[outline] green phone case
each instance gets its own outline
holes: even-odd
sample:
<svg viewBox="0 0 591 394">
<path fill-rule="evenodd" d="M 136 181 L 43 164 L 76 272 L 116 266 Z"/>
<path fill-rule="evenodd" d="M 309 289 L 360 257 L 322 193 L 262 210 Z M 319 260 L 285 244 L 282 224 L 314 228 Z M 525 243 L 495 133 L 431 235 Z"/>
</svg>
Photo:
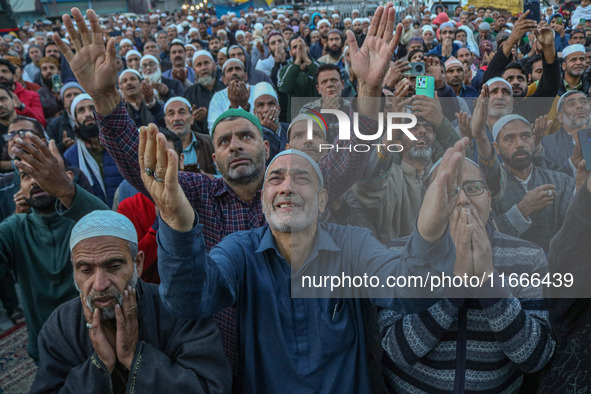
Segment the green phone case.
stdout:
<svg viewBox="0 0 591 394">
<path fill-rule="evenodd" d="M 434 99 L 435 86 L 435 82 L 434 77 L 430 76 L 416 76 L 416 95 L 421 95 L 430 97 Z"/>
</svg>

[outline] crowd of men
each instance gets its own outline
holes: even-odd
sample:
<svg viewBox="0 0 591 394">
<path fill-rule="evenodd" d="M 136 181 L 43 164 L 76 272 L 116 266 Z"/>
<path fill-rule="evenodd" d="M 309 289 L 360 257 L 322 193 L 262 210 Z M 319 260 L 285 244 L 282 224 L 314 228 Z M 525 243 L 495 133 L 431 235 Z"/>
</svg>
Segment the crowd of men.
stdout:
<svg viewBox="0 0 591 394">
<path fill-rule="evenodd" d="M 367 19 L 354 9 L 351 15 L 253 9 L 218 16 L 213 6 L 201 11 L 155 12 L 132 20 L 123 15 L 105 16 L 76 9 L 55 23 L 29 22 L 0 39 L 0 302 L 15 325 L 26 323 L 29 355 L 39 368 L 31 392 L 160 392 L 178 389 L 187 392 L 584 392 L 591 391 L 591 306 L 588 292 L 591 214 L 591 3 L 544 7 L 540 22 L 530 19 L 530 11 L 515 15 L 491 8 L 411 6 L 397 13 L 390 2 Z M 327 273 L 381 278 L 437 275 L 461 278 L 459 286 L 376 291 L 367 286 L 337 295 L 298 286 L 305 276 L 327 277 Z M 410 114 L 416 121 L 404 129 L 383 128 Z M 432 95 L 416 92 L 424 75 L 434 84 Z M 348 135 L 341 124 L 343 112 L 352 120 Z M 509 277 L 547 278 L 512 284 Z"/>
</svg>

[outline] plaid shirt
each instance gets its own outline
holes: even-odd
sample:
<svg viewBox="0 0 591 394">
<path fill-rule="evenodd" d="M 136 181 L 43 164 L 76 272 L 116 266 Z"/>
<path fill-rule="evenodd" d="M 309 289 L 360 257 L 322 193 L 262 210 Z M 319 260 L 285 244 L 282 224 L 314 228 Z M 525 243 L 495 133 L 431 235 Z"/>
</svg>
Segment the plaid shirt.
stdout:
<svg viewBox="0 0 591 394">
<path fill-rule="evenodd" d="M 198 214 L 200 223 L 204 225 L 203 236 L 208 251 L 226 236 L 235 232 L 257 228 L 266 224 L 262 209 L 260 190 L 250 203 L 241 200 L 222 178 L 211 179 L 205 175 L 180 171 L 179 182 L 189 201 Z M 100 132 L 100 138 L 103 145 L 116 162 L 120 172 L 129 183 L 142 193 L 150 196 L 141 179 L 138 156 L 139 135 L 137 128 L 127 112 L 122 100 L 119 105 L 108 115 L 95 114 Z M 342 149 L 338 153 L 336 147 L 323 157 L 319 163 L 324 179 L 324 184 L 329 196 L 329 204 L 337 199 L 353 185 L 363 172 L 372 151 L 364 153 L 349 152 Z M 238 343 L 235 313 L 234 309 L 226 309 L 215 316 L 221 333 L 225 351 L 231 361 L 233 370 L 236 374 L 238 363 Z M 377 123 L 360 115 L 359 122 L 359 130 L 377 130 Z M 353 141 L 339 141 L 337 146 L 344 147 L 357 143 L 368 143 L 353 137 Z"/>
</svg>

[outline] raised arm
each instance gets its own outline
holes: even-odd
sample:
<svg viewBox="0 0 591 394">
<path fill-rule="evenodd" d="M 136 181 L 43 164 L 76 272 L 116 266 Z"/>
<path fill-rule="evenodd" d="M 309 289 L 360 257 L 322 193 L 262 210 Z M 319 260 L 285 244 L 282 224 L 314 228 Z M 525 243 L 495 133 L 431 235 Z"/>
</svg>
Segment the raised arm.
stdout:
<svg viewBox="0 0 591 394">
<path fill-rule="evenodd" d="M 358 47 L 357 40 L 352 32 L 348 32 L 347 38 L 351 53 L 351 66 L 354 73 L 359 76 L 359 99 L 357 103 L 357 111 L 359 115 L 359 131 L 377 130 L 377 121 L 379 110 L 378 100 L 382 95 L 382 86 L 393 55 L 398 45 L 402 32 L 402 26 L 398 25 L 394 34 L 395 11 L 390 3 L 384 7 L 378 8 L 370 26 L 367 37 L 361 48 Z M 371 155 L 371 150 L 362 153 L 358 152 L 339 151 L 336 147 L 331 152 L 320 160 L 319 165 L 323 172 L 329 197 L 329 202 L 335 200 L 345 192 L 360 178 Z M 345 147 L 368 142 L 359 139 L 353 131 L 354 124 L 350 122 L 352 140 L 348 141 L 338 141 L 336 145 L 340 147 Z"/>
<path fill-rule="evenodd" d="M 89 30 L 78 8 L 72 8 L 72 15 L 77 24 L 78 30 L 76 30 L 69 15 L 63 15 L 62 19 L 76 51 L 75 55 L 63 42 L 56 32 L 53 37 L 60 50 L 68 62 L 79 83 L 92 98 L 95 105 L 95 113 L 102 143 L 116 162 L 120 172 L 128 182 L 142 193 L 149 195 L 141 180 L 139 166 L 137 160 L 139 141 L 137 128 L 128 114 L 116 88 L 116 81 L 117 73 L 116 62 L 115 39 L 110 37 L 105 47 L 104 38 L 104 32 L 100 26 L 96 13 L 91 9 L 87 10 L 87 16 L 91 26 Z M 203 189 L 197 189 L 210 178 L 201 175 L 182 172 L 180 184 L 184 187 L 192 202 L 197 205 Z"/>
</svg>

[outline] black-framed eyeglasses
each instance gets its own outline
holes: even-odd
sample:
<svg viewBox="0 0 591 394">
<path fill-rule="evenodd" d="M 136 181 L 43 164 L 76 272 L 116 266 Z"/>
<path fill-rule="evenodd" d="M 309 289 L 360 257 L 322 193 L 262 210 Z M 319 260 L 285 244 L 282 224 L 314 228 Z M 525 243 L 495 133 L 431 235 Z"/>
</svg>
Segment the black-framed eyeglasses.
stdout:
<svg viewBox="0 0 591 394">
<path fill-rule="evenodd" d="M 29 129 L 22 129 L 20 130 L 10 131 L 6 134 L 4 135 L 4 139 L 5 141 L 9 141 L 13 139 L 17 134 L 22 138 L 24 138 L 25 137 L 27 132 L 31 132 L 31 133 L 35 134 L 35 130 Z"/>
<path fill-rule="evenodd" d="M 469 181 L 465 181 L 462 185 L 462 189 L 467 196 L 477 196 L 483 194 L 487 188 L 486 182 L 483 180 L 467 180 Z"/>
</svg>

